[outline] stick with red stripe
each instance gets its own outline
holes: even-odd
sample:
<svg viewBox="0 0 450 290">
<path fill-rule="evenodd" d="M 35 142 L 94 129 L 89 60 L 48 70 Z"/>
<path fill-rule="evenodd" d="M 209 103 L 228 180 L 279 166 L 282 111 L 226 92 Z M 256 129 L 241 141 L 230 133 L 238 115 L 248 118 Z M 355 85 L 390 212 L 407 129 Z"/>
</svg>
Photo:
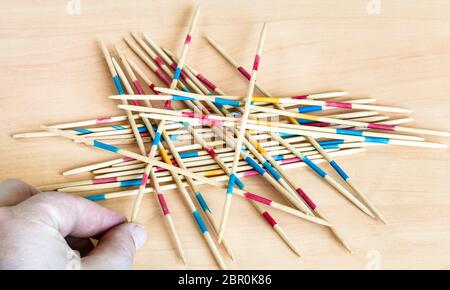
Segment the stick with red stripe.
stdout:
<svg viewBox="0 0 450 290">
<path fill-rule="evenodd" d="M 297 254 L 299 255 L 298 251 L 288 239 L 286 235 L 279 226 L 275 226 L 274 229 L 287 243 L 290 248 Z M 218 162 L 214 155 L 214 150 L 208 146 L 204 148 L 212 154 L 213 158 Z M 147 49 L 146 48 L 147 53 L 149 53 L 152 58 L 156 61 L 156 57 L 152 52 L 151 50 Z M 164 69 L 164 71 L 170 75 L 170 70 L 168 73 L 167 70 L 167 66 L 164 66 L 160 65 L 160 67 Z M 190 85 L 195 91 L 199 91 L 199 89 L 195 86 L 196 85 L 191 83 Z M 164 52 L 162 55 L 163 58 L 168 58 L 168 57 L 164 55 Z M 190 83 L 190 79 L 184 79 L 189 83 Z M 151 43 L 153 42 L 149 39 L 147 39 L 148 42 Z M 209 106 L 213 108 L 216 106 L 212 105 Z M 197 195 L 198 191 L 194 189 Z M 270 216 L 267 212 L 266 216 Z M 205 211 L 206 214 L 210 211 Z M 191 187 L 193 187 L 192 183 L 191 182 Z M 174 64 L 172 61 L 170 64 Z M 152 48 L 156 49 L 155 47 Z M 143 46 L 142 43 L 141 46 Z"/>
<path fill-rule="evenodd" d="M 350 178 L 343 170 L 329 155 L 313 137 L 305 136 L 307 139 L 333 168 L 342 178 L 353 190 L 356 194 L 364 203 L 377 218 L 387 225 L 388 224 L 384 217 L 380 212 L 368 199 L 362 192 L 360 192 L 350 180 Z M 236 66 L 236 61 L 216 43 L 210 41 L 210 42 L 228 62 L 235 66 Z M 392 127 L 386 127 L 386 125 L 383 125 L 367 123 L 366 122 L 367 126 L 362 126 L 369 128 L 385 129 L 389 129 Z M 258 89 L 265 95 L 269 98 L 274 98 L 266 89 L 261 86 L 258 86 Z M 293 117 L 289 115 L 289 121 L 294 124 L 300 125 L 298 121 Z M 290 148 L 293 153 L 297 156 L 301 158 L 303 156 L 294 148 Z M 286 110 L 277 103 L 275 103 L 275 108 L 279 109 L 282 113 Z M 281 140 L 287 148 L 292 147 L 289 143 L 284 140 Z M 243 68 L 239 71 L 246 71 Z"/>
<path fill-rule="evenodd" d="M 121 50 L 120 50 L 116 47 L 117 52 L 122 63 L 127 73 L 131 80 L 131 82 L 136 91 L 138 95 L 144 95 L 146 94 L 142 86 L 130 64 L 130 63 Z M 142 106 L 143 104 L 138 100 L 134 100 L 134 105 L 138 106 Z M 144 104 L 147 106 L 150 102 L 144 100 Z M 132 65 L 136 66 L 135 64 Z M 150 85 L 149 88 L 151 89 Z"/>
<path fill-rule="evenodd" d="M 283 174 L 283 171 L 276 165 L 271 162 L 278 171 L 278 172 L 282 173 L 283 175 L 288 181 L 291 185 L 294 185 L 293 188 L 299 195 L 308 205 L 314 212 L 317 216 L 322 217 L 323 215 L 318 210 L 315 204 L 314 203 L 306 194 L 300 187 L 295 186 L 292 180 L 285 174 Z M 350 247 L 348 244 L 342 237 L 335 229 L 336 228 L 331 228 L 332 231 L 335 236 L 340 243 L 349 251 L 351 251 Z M 220 95 L 225 95 L 225 93 L 221 90 L 219 88 L 215 87 L 217 93 L 218 91 Z M 262 153 L 266 150 L 261 146 L 255 146 L 257 150 L 264 151 L 260 153 Z M 277 140 L 279 138 L 277 138 L 273 140 Z M 267 156 L 263 154 L 265 157 Z"/>
<path fill-rule="evenodd" d="M 173 78 L 174 75 L 171 70 L 158 55 L 155 54 L 149 46 L 145 43 L 143 39 L 139 37 L 136 33 L 131 33 L 136 42 L 137 42 L 148 55 L 168 77 Z M 181 80 L 179 80 L 177 85 L 184 91 L 188 91 L 189 93 L 189 89 L 185 86 Z M 180 75 L 183 76 L 183 74 Z"/>
<path fill-rule="evenodd" d="M 126 38 L 124 38 L 124 39 L 127 44 L 131 49 L 147 66 L 148 67 L 161 79 L 165 85 L 169 86 L 171 82 L 159 67 L 155 64 L 153 60 L 148 57 L 142 49 L 141 49 L 134 43 L 130 39 Z"/>
<path fill-rule="evenodd" d="M 205 214 L 213 228 L 218 235 L 218 227 L 212 215 L 210 208 L 206 204 L 200 192 L 194 182 L 189 178 L 187 178 L 188 183 L 194 192 L 203 209 Z M 137 35 L 132 34 L 136 40 L 161 68 L 170 76 L 171 72 L 159 56 L 155 55 L 155 54 L 151 49 L 145 48 L 145 43 L 141 43 Z M 288 240 L 286 235 L 279 226 L 275 226 L 275 230 L 285 239 L 288 241 L 288 245 L 292 248 L 295 253 L 299 255 L 298 251 L 293 244 L 293 243 Z M 210 146 L 205 145 L 204 148 L 221 166 L 227 166 L 223 163 L 220 163 L 221 160 Z M 196 92 L 203 93 L 195 85 L 193 82 L 185 77 L 183 78 Z M 228 245 L 224 239 L 223 243 L 225 248 L 234 261 L 234 258 L 231 249 Z M 167 63 L 173 68 L 176 68 L 176 64 L 172 61 L 162 52 L 162 57 L 171 61 Z M 157 50 L 158 46 L 154 44 L 152 40 L 148 36 L 144 35 L 147 41 L 152 45 L 153 49 Z M 195 138 L 193 128 L 187 125 L 187 128 Z M 182 160 L 180 159 L 180 165 L 183 166 Z M 175 149 L 174 155 L 176 158 L 177 154 Z M 205 141 L 200 138 L 199 141 Z M 254 206 L 259 208 L 258 204 Z M 182 88 L 185 91 L 189 91 L 187 90 Z M 163 132 L 163 136 L 166 134 Z M 265 213 L 269 216 L 269 213 Z M 183 73 L 181 76 L 183 77 Z"/>
<path fill-rule="evenodd" d="M 218 235 L 218 227 L 214 217 L 212 214 L 211 210 L 207 205 L 205 200 L 201 194 L 197 187 L 191 178 L 187 177 L 186 178 L 191 189 L 195 192 L 196 197 L 200 204 L 208 220 L 213 227 Z M 229 254 L 233 261 L 235 260 L 233 252 L 231 248 L 228 243 L 224 241 L 223 245 L 228 254 Z M 148 119 L 144 118 L 143 119 L 144 122 L 149 129 L 150 134 L 154 137 L 155 133 L 152 125 Z M 160 153 L 163 157 L 167 158 L 168 155 L 161 142 L 157 145 L 159 146 Z M 163 131 L 163 137 L 170 142 L 170 139 L 165 131 Z M 178 162 L 178 165 L 185 169 L 183 162 Z M 178 156 L 178 152 L 176 150 L 173 154 L 174 157 Z M 152 107 L 150 103 L 147 103 L 147 107 L 151 108 Z M 169 72 L 170 74 L 170 69 Z M 142 71 L 141 72 L 143 75 Z M 145 177 L 145 172 L 144 175 Z"/>
<path fill-rule="evenodd" d="M 176 229 L 171 215 L 164 195 L 160 189 L 160 185 L 156 177 L 155 169 L 151 167 L 149 170 L 145 169 L 142 178 L 138 191 L 138 195 L 144 191 L 148 181 L 149 176 L 151 179 L 157 201 L 160 206 L 162 213 L 164 217 L 170 233 L 175 243 L 176 248 L 179 255 L 185 265 L 187 264 L 186 256 L 182 247 L 180 239 Z M 126 59 L 120 50 L 116 48 L 117 51 L 120 58 L 130 77 L 131 77 L 136 90 L 140 95 L 145 94 L 142 87 L 139 82 L 131 68 Z M 129 93 L 132 93 L 131 87 L 127 79 L 123 79 L 122 83 L 123 82 Z M 131 220 L 136 219 L 137 211 L 133 211 Z M 151 106 L 150 101 L 144 101 L 146 106 Z M 134 105 L 143 105 L 140 103 L 136 103 L 135 101 Z M 153 127 L 147 130 L 149 130 L 153 131 Z"/>
<path fill-rule="evenodd" d="M 112 152 L 127 157 L 147 163 L 153 166 L 157 166 L 178 174 L 191 177 L 202 182 L 221 188 L 227 188 L 222 183 L 213 179 L 205 177 L 200 174 L 194 173 L 190 171 L 184 170 L 178 167 L 146 157 L 128 150 L 123 149 L 109 144 L 94 140 L 90 140 L 78 135 L 65 131 L 51 127 L 41 126 L 41 128 L 70 139 L 74 141 L 106 151 Z M 240 190 L 235 188 L 232 193 L 244 198 L 253 200 L 260 203 L 280 210 L 308 221 L 318 224 L 331 227 L 331 224 L 319 218 L 307 215 L 297 210 L 258 195 Z"/>
<path fill-rule="evenodd" d="M 246 70 L 232 58 L 228 56 L 230 55 L 210 37 L 206 37 L 207 41 L 223 56 L 225 57 L 227 61 L 233 65 L 247 80 L 250 80 L 250 73 Z M 317 94 L 309 95 L 304 95 L 298 96 L 299 98 L 306 99 L 315 99 L 328 98 L 339 97 L 344 96 L 348 94 L 347 92 L 338 91 L 334 91 L 332 92 L 325 92 Z M 260 91 L 260 86 L 258 82 L 257 81 L 255 85 Z M 226 94 L 222 94 L 220 95 L 224 95 Z"/>
<path fill-rule="evenodd" d="M 223 96 L 227 95 L 223 90 L 214 83 L 188 64 L 185 64 L 185 71 L 188 72 L 188 71 L 192 74 L 202 83 L 212 91 L 219 95 Z M 302 95 L 293 97 L 293 98 L 313 100 L 318 99 L 332 98 L 345 96 L 349 93 L 346 92 L 337 91 L 335 92 L 325 92 L 306 95 Z M 163 51 L 171 57 L 175 59 L 174 55 L 168 48 L 163 48 Z M 329 107 L 325 108 L 314 108 L 309 109 L 308 111 L 313 111 L 317 110 L 330 109 Z M 364 101 L 367 100 L 372 101 L 376 99 L 364 99 Z M 254 84 L 257 88 L 259 87 L 258 83 Z M 355 103 L 355 100 L 350 101 Z M 213 41 L 208 38 L 208 40 Z"/>
<path fill-rule="evenodd" d="M 179 58 L 180 60 L 177 65 L 175 69 L 174 76 L 171 83 L 170 88 L 171 89 L 175 89 L 180 78 L 184 63 L 185 63 L 187 57 L 187 53 L 189 49 L 193 32 L 196 26 L 199 14 L 199 7 L 198 5 L 195 11 L 191 22 L 190 27 L 186 36 L 184 44 Z M 170 101 L 166 101 L 165 106 L 165 108 L 170 108 Z"/>
<path fill-rule="evenodd" d="M 136 220 L 139 210 L 143 195 L 143 190 L 144 190 L 147 183 L 147 180 L 149 172 L 147 172 L 143 177 L 143 181 L 139 189 L 141 194 L 138 194 L 133 205 L 131 216 L 130 220 L 132 221 Z M 112 58 L 112 61 L 116 70 L 117 70 L 121 80 L 125 87 L 128 93 L 134 95 L 134 92 L 125 75 L 119 65 L 115 60 L 116 59 Z M 135 137 L 138 143 L 143 143 L 141 136 L 139 134 L 139 137 Z M 146 152 L 145 147 L 141 148 L 140 147 L 141 154 L 145 156 Z"/>
<path fill-rule="evenodd" d="M 123 72 L 115 61 L 115 59 L 111 57 L 104 43 L 100 40 L 100 46 L 112 77 L 113 77 L 114 82 L 119 93 L 120 94 L 124 94 L 123 89 L 121 85 L 119 75 L 124 73 Z M 145 153 L 145 146 L 142 141 L 140 133 L 138 129 L 134 118 L 130 111 L 125 111 L 128 120 L 132 129 L 138 145 L 140 151 Z M 122 104 L 127 105 L 128 101 L 122 100 Z M 125 76 L 122 74 L 121 78 Z"/>
<path fill-rule="evenodd" d="M 183 197 L 193 215 L 194 219 L 198 226 L 200 230 L 202 235 L 206 242 L 210 250 L 216 261 L 221 269 L 226 269 L 226 265 L 221 255 L 213 241 L 209 232 L 186 189 L 183 185 L 180 177 L 176 172 L 170 171 L 171 175 Z M 160 153 L 163 159 L 166 163 L 171 165 L 172 161 L 170 158 L 168 153 L 164 147 L 161 142 L 157 142 Z M 157 136 L 151 124 L 148 120 L 144 119 L 146 125 L 154 138 Z M 177 159 L 179 166 L 183 165 Z M 190 177 L 186 176 L 184 177 L 187 179 Z M 179 167 L 184 170 L 186 168 Z M 170 139 L 167 137 L 166 141 Z M 165 131 L 163 131 L 164 136 Z"/>
<path fill-rule="evenodd" d="M 166 64 L 175 70 L 178 64 L 174 62 L 176 57 L 172 54 L 173 61 L 160 46 L 147 35 L 143 34 L 144 37 L 149 44 L 152 48 Z M 197 85 L 195 77 L 190 77 L 190 70 L 186 69 L 186 65 L 183 65 L 184 69 L 181 73 L 182 78 L 190 88 L 194 90 L 196 93 L 200 94 L 204 93 L 210 95 L 209 93 L 202 89 L 202 87 Z M 215 106 L 211 105 L 211 101 L 207 100 L 205 102 L 209 107 L 213 109 L 217 109 Z M 201 107 L 201 104 L 197 101 L 193 100 L 192 102 L 198 107 Z M 185 88 L 182 88 L 182 91 L 189 92 L 189 89 Z M 178 58 L 176 61 L 178 62 Z"/>
<path fill-rule="evenodd" d="M 353 139 L 357 136 L 362 140 L 366 137 L 386 138 L 393 139 L 415 141 L 423 141 L 423 138 L 414 136 L 389 133 L 384 133 L 365 131 L 348 130 L 326 126 L 295 125 L 293 124 L 260 120 L 251 115 L 251 120 L 247 121 L 248 126 L 264 126 L 297 130 L 313 131 L 320 135 L 320 133 L 324 133 L 324 136 L 332 136 L 326 134 L 340 135 L 342 139 L 347 138 Z M 189 118 L 212 122 L 217 120 L 218 126 L 226 126 L 228 127 L 240 124 L 241 116 L 233 117 L 228 117 L 211 114 L 200 114 L 189 111 L 177 111 L 161 109 L 152 109 L 139 106 L 125 105 L 119 105 L 118 107 L 125 110 L 154 114 L 160 114 L 159 119 L 166 119 L 164 116 L 171 116 L 182 117 L 178 120 Z M 131 95 L 121 95 L 119 96 L 112 96 L 109 98 L 118 99 L 127 99 L 135 97 Z M 143 100 L 148 100 L 154 98 L 151 96 L 140 96 Z M 262 109 L 262 108 L 250 106 L 256 110 L 266 110 L 267 108 Z M 155 88 L 165 93 L 167 89 Z M 167 119 L 172 120 L 177 121 L 177 118 L 173 117 Z M 377 124 L 369 123 L 371 124 L 380 126 L 383 124 Z M 183 92 L 179 92 L 179 94 L 186 94 Z M 358 122 L 358 120 L 354 120 L 353 122 Z"/>
<path fill-rule="evenodd" d="M 295 253 L 299 256 L 301 255 L 298 250 L 295 246 L 290 240 L 277 222 L 272 217 L 269 212 L 263 210 L 259 205 L 252 201 L 248 201 L 254 205 L 256 210 L 262 215 L 271 226 L 291 249 Z M 194 140 L 198 142 L 217 163 L 223 171 L 225 173 L 230 177 L 230 172 L 228 167 L 219 155 L 215 151 L 215 150 L 208 145 L 206 141 L 201 138 L 191 126 L 186 126 L 188 130 L 194 138 Z M 187 76 L 186 81 L 194 91 L 199 91 L 204 94 L 211 95 L 210 91 L 195 77 L 189 69 L 185 69 L 186 74 Z M 152 46 L 160 55 L 164 60 L 170 64 L 173 64 L 174 61 L 178 61 L 174 55 L 169 51 L 169 54 L 173 59 L 173 61 L 166 55 L 166 50 L 162 51 L 157 44 L 150 40 L 147 41 L 152 42 Z M 224 115 L 222 113 L 216 106 L 217 103 L 206 102 L 209 107 L 220 115 Z M 238 180 L 240 189 L 244 187 L 244 184 Z"/>
<path fill-rule="evenodd" d="M 153 81 L 150 80 L 138 65 L 128 58 L 126 58 L 126 62 L 127 61 L 134 72 L 139 75 L 139 76 L 145 83 L 148 87 L 150 89 L 157 95 L 160 93 L 154 89 L 156 86 Z"/>
<path fill-rule="evenodd" d="M 225 95 L 225 93 L 218 87 L 212 82 L 200 73 L 193 68 L 187 65 L 185 65 L 187 70 L 189 70 L 194 74 L 196 78 L 200 81 L 207 87 L 212 91 L 219 95 Z"/>
<path fill-rule="evenodd" d="M 216 221 L 212 213 L 198 187 L 191 177 L 186 176 L 185 179 L 191 189 L 194 193 L 196 198 L 200 205 L 215 233 L 218 235 L 218 226 Z M 166 131 L 163 131 L 163 137 L 178 166 L 183 169 L 188 170 L 184 163 L 177 150 L 171 141 L 169 136 Z M 225 249 L 233 261 L 236 261 L 232 250 L 228 243 L 224 239 L 223 245 Z M 164 159 L 169 157 L 168 152 L 164 148 L 160 141 L 160 152 Z M 142 118 L 147 127 L 152 127 L 152 125 L 148 119 Z M 150 129 L 151 134 L 154 135 L 154 130 Z"/>
<path fill-rule="evenodd" d="M 264 210 L 258 204 L 253 201 L 249 200 L 249 201 L 255 208 L 266 220 L 270 225 L 284 241 L 293 252 L 299 256 L 301 256 L 300 252 L 294 244 L 288 237 L 287 235 L 281 227 L 270 214 L 269 212 Z M 226 174 L 230 177 L 231 173 L 225 162 L 223 160 L 214 150 L 214 149 L 209 146 L 195 131 L 192 127 L 188 127 L 196 141 L 200 144 L 217 163 L 224 172 Z M 240 189 L 244 189 L 245 185 L 239 180 Z"/>
<path fill-rule="evenodd" d="M 125 57 L 122 51 L 116 46 L 115 45 L 115 49 L 120 60 L 128 75 L 131 79 L 133 84 L 133 86 L 139 95 L 145 95 L 145 93 L 139 81 L 136 77 Z M 137 106 L 141 106 L 143 105 L 142 101 L 138 100 L 131 100 L 132 104 Z M 126 87 L 130 86 L 131 87 L 128 81 L 126 79 L 126 83 L 125 85 Z M 128 93 L 133 91 L 130 91 L 127 89 Z"/>
<path fill-rule="evenodd" d="M 152 145 L 148 157 L 152 159 L 155 155 L 163 132 L 164 131 L 165 121 L 161 121 L 158 125 Z M 192 18 L 189 30 L 188 35 L 191 35 L 196 25 L 199 14 L 199 5 L 197 7 Z M 141 201 L 143 196 L 143 190 L 136 197 L 133 208 L 133 212 L 137 212 L 140 206 Z M 175 74 L 170 86 L 171 89 L 175 89 L 177 86 L 179 75 Z M 188 51 L 189 44 L 185 44 L 183 47 L 182 54 L 183 59 L 185 59 Z M 140 54 L 141 58 L 145 58 L 149 60 L 147 56 L 141 56 Z M 151 169 L 153 165 L 149 164 L 147 167 Z M 180 67 L 182 67 L 184 61 L 179 64 Z M 181 74 L 181 69 L 179 71 Z M 162 75 L 165 76 L 163 72 Z"/>
<path fill-rule="evenodd" d="M 185 265 L 187 264 L 186 257 L 180 241 L 180 239 L 174 224 L 173 220 L 166 202 L 165 197 L 160 188 L 160 185 L 156 177 L 154 169 L 152 167 L 149 173 L 151 179 L 155 194 L 164 216 L 176 246 L 178 252 L 182 260 Z M 143 185 L 144 189 L 147 181 L 148 175 L 144 174 L 142 180 L 141 187 Z"/>
<path fill-rule="evenodd" d="M 290 249 L 300 257 L 301 257 L 301 254 L 293 242 L 292 242 L 283 229 L 280 225 L 271 214 L 263 209 L 257 204 L 253 202 L 252 203 L 252 204 L 259 213 L 263 216 L 266 221 L 281 238 L 288 246 Z"/>
<path fill-rule="evenodd" d="M 251 101 L 258 102 L 262 102 L 282 104 L 301 105 L 312 106 L 317 106 L 337 108 L 349 109 L 372 110 L 382 112 L 405 113 L 411 113 L 411 110 L 402 108 L 374 105 L 357 104 L 338 102 L 325 101 L 315 100 L 310 100 L 304 99 L 304 96 L 298 97 L 287 98 L 267 97 L 253 97 Z"/>
<path fill-rule="evenodd" d="M 281 173 L 287 181 L 298 194 L 306 203 L 314 213 L 317 216 L 323 218 L 323 214 L 319 211 L 316 205 L 309 197 L 300 187 L 296 186 L 293 180 L 286 174 L 281 169 L 275 161 L 270 163 L 277 169 L 277 171 Z M 344 239 L 340 233 L 334 228 L 330 228 L 333 234 L 336 238 L 347 250 L 351 252 L 351 249 L 348 243 Z M 269 155 L 263 153 L 268 152 L 258 143 L 255 147 L 258 150 L 262 153 L 264 157 L 269 157 L 269 161 L 273 161 L 273 158 Z M 226 95 L 219 87 L 213 86 L 217 89 L 215 91 L 222 95 Z M 277 140 L 282 139 L 278 135 L 271 133 L 273 140 Z M 272 224 L 272 220 L 269 215 L 265 215 L 263 214 L 267 221 Z M 283 233 L 279 233 L 282 238 L 283 238 Z M 274 225 L 274 229 L 278 231 Z M 198 71 L 196 74 L 199 75 Z M 187 68 L 192 69 L 193 68 Z"/>
<path fill-rule="evenodd" d="M 260 35 L 259 42 L 256 55 L 255 56 L 252 74 L 251 76 L 245 101 L 244 112 L 241 122 L 241 126 L 239 132 L 236 143 L 234 159 L 227 191 L 227 193 L 221 222 L 219 238 L 219 242 L 221 241 L 224 234 L 228 217 L 229 212 L 231 207 L 231 203 L 233 190 L 232 190 L 235 184 L 235 175 L 237 171 L 238 163 L 240 156 L 241 149 L 245 135 L 246 127 L 248 118 L 250 111 L 250 105 L 253 94 L 255 84 L 261 55 L 266 33 L 266 25 L 264 22 L 263 28 Z"/>
</svg>

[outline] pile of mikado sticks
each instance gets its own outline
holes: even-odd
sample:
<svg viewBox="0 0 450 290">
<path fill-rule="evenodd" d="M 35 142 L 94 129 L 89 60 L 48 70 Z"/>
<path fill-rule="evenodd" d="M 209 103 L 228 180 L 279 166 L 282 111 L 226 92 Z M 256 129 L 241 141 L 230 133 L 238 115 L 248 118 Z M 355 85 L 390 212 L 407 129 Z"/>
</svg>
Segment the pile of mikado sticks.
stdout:
<svg viewBox="0 0 450 290">
<path fill-rule="evenodd" d="M 423 138 L 408 134 L 448 136 L 450 133 L 400 126 L 412 120 L 408 118 L 392 119 L 382 113 L 410 113 L 408 109 L 375 105 L 375 99 L 335 100 L 346 92 L 329 92 L 282 98 L 275 97 L 266 89 L 256 82 L 266 31 L 266 24 L 262 29 L 253 66 L 250 72 L 237 63 L 220 45 L 208 37 L 210 44 L 250 82 L 245 96 L 230 96 L 203 75 L 185 63 L 199 14 L 199 6 L 193 14 L 180 56 L 176 56 L 170 51 L 159 46 L 148 35 L 131 33 L 133 40 L 125 37 L 125 42 L 142 61 L 139 65 L 117 47 L 113 58 L 103 42 L 99 43 L 118 93 L 109 98 L 120 100 L 119 108 L 124 111 L 124 115 L 41 127 L 46 131 L 16 134 L 15 138 L 62 136 L 96 148 L 116 153 L 119 158 L 66 171 L 64 175 L 92 172 L 93 179 L 41 186 L 40 190 L 54 190 L 75 193 L 88 192 L 104 192 L 84 197 L 94 201 L 131 196 L 136 196 L 130 220 L 136 220 L 143 194 L 153 193 L 159 204 L 180 258 L 186 265 L 186 258 L 164 194 L 168 190 L 178 189 L 188 206 L 198 227 L 219 267 L 226 270 L 226 264 L 217 246 L 221 244 L 231 259 L 235 259 L 230 245 L 224 237 L 229 212 L 234 195 L 248 200 L 286 244 L 300 257 L 299 252 L 280 225 L 268 211 L 273 208 L 328 228 L 338 242 L 350 252 L 350 247 L 313 201 L 299 186 L 294 177 L 285 170 L 296 167 L 307 167 L 355 206 L 370 217 L 378 219 L 387 225 L 387 221 L 380 212 L 356 186 L 351 178 L 334 159 L 341 156 L 363 152 L 365 147 L 391 145 L 436 148 L 446 148 L 442 144 L 427 142 Z M 247 191 L 242 178 L 259 174 L 287 201 L 285 205 Z M 217 187 L 216 192 L 223 192 L 225 199 L 221 220 L 217 221 L 199 188 L 199 184 L 209 184 Z M 144 64 L 169 88 L 156 87 L 150 76 L 144 72 Z M 340 182 L 319 167 L 319 163 L 327 163 L 340 175 Z M 164 108 L 154 108 L 150 101 L 164 101 Z M 172 109 L 172 101 L 185 104 L 184 109 Z M 139 153 L 118 147 L 131 144 Z M 346 110 L 328 114 L 324 111 L 337 109 Z M 253 96 L 255 87 L 264 96 Z M 210 227 L 217 238 L 217 244 L 210 234 Z"/>
</svg>

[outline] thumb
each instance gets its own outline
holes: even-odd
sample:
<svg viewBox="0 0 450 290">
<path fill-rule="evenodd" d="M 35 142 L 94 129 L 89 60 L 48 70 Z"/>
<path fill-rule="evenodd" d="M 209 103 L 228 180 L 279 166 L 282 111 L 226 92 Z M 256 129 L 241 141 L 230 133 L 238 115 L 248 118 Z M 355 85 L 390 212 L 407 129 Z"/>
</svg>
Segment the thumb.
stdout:
<svg viewBox="0 0 450 290">
<path fill-rule="evenodd" d="M 100 240 L 96 248 L 90 252 L 87 256 L 82 259 L 82 269 L 131 269 L 133 265 L 134 255 L 137 250 L 143 245 L 147 237 L 147 232 L 143 225 L 135 223 L 123 223 L 111 229 L 104 234 Z"/>
</svg>

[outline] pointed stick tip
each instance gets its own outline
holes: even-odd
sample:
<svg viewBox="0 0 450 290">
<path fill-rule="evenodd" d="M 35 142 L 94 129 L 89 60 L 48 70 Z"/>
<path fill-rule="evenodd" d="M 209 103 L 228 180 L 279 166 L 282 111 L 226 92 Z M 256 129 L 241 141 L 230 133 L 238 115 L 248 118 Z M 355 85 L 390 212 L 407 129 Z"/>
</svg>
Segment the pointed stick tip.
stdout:
<svg viewBox="0 0 450 290">
<path fill-rule="evenodd" d="M 350 246 L 346 243 L 343 245 L 345 248 L 349 253 L 349 254 L 353 254 L 353 252 Z"/>
<path fill-rule="evenodd" d="M 204 37 L 210 44 L 214 46 L 215 42 L 210 36 L 205 35 Z"/>
<path fill-rule="evenodd" d="M 120 49 L 116 43 L 114 46 L 114 48 L 119 58 L 120 58 L 123 62 L 124 58 L 123 52 L 121 48 Z"/>
<path fill-rule="evenodd" d="M 300 258 L 302 258 L 302 256 L 300 252 L 296 247 L 292 245 L 291 248 L 296 255 Z"/>
<path fill-rule="evenodd" d="M 106 47 L 106 45 L 103 39 L 102 38 L 98 38 L 97 41 L 99 46 L 102 47 Z"/>
</svg>

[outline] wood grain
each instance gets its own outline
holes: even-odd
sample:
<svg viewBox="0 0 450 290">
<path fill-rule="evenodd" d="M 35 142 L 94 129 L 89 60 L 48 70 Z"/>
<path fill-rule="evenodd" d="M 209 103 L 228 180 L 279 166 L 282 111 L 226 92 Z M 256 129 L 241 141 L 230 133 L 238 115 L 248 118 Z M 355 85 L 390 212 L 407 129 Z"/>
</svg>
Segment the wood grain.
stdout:
<svg viewBox="0 0 450 290">
<path fill-rule="evenodd" d="M 334 90 L 347 90 L 355 97 L 376 97 L 382 105 L 403 106 L 414 110 L 415 125 L 426 128 L 450 130 L 450 17 L 450 3 L 446 1 L 381 1 L 380 14 L 367 14 L 366 0 L 332 1 L 240 1 L 201 1 L 202 11 L 187 62 L 221 86 L 229 94 L 244 94 L 247 83 L 208 45 L 203 36 L 212 36 L 243 64 L 250 68 L 260 26 L 266 20 L 269 24 L 259 81 L 275 95 L 289 95 Z M 83 178 L 60 176 L 62 170 L 115 157 L 109 154 L 56 138 L 33 140 L 14 140 L 9 136 L 13 133 L 40 129 L 39 125 L 80 120 L 120 114 L 115 102 L 106 98 L 115 91 L 96 41 L 100 37 L 110 44 L 118 43 L 125 48 L 121 40 L 129 31 L 146 32 L 162 45 L 179 52 L 194 1 L 81 1 L 80 14 L 69 14 L 66 8 L 68 1 L 4 1 L 0 13 L 0 149 L 0 179 L 15 177 L 36 185 Z M 227 262 L 231 269 L 261 268 L 292 269 L 363 269 L 376 267 L 379 260 L 383 269 L 399 268 L 450 269 L 450 155 L 448 150 L 431 150 L 395 147 L 372 148 L 360 155 L 339 159 L 358 185 L 382 211 L 392 226 L 388 228 L 365 217 L 307 169 L 289 171 L 320 205 L 349 241 L 355 252 L 351 255 L 346 253 L 325 230 L 276 211 L 272 211 L 303 254 L 303 259 L 297 258 L 247 203 L 236 199 L 231 210 L 227 237 L 238 259 L 235 263 Z M 149 239 L 137 255 L 135 268 L 166 269 L 182 268 L 153 198 L 146 195 L 139 220 L 149 228 Z M 168 194 L 175 222 L 182 238 L 190 269 L 215 268 L 215 264 L 178 193 L 174 191 Z M 223 200 L 223 192 L 203 185 L 203 191 L 218 217 Z M 247 180 L 250 190 L 278 199 L 263 179 L 255 177 Z M 102 202 L 107 206 L 129 214 L 132 197 Z M 448 144 L 448 139 L 430 138 Z"/>
</svg>

